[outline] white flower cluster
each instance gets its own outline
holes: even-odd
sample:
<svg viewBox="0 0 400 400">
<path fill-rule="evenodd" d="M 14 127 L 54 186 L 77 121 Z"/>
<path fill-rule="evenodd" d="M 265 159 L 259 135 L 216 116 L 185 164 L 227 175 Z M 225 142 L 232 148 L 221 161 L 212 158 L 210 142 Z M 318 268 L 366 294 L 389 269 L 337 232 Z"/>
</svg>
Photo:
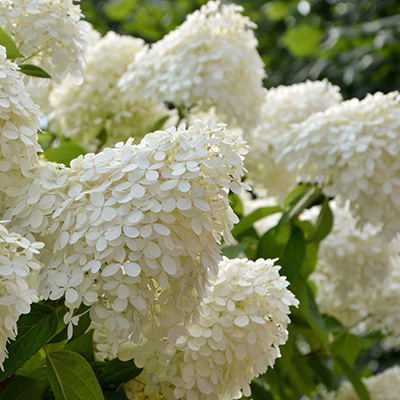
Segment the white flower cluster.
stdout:
<svg viewBox="0 0 400 400">
<path fill-rule="evenodd" d="M 216 276 L 218 271 L 220 232 L 228 243 L 231 239 L 230 231 L 237 220 L 229 205 L 228 190 L 240 193 L 243 156 L 247 150 L 241 138 L 233 135 L 221 125 L 197 121 L 194 126 L 155 132 L 146 136 L 139 145 L 133 146 L 130 141 L 115 148 L 107 148 L 99 154 L 88 154 L 72 161 L 70 169 L 52 169 L 50 164 L 40 171 L 42 175 L 23 188 L 25 194 L 6 214 L 6 218 L 12 219 L 15 225 L 33 233 L 47 244 L 43 260 L 46 267 L 40 277 L 45 298 L 58 299 L 65 295 L 67 307 L 71 310 L 65 320 L 73 323 L 72 312 L 82 303 L 91 306 L 91 316 L 93 321 L 110 329 L 109 341 L 117 346 L 120 339 L 125 339 L 133 332 L 139 333 L 139 322 L 150 314 L 156 323 L 172 329 L 184 319 L 190 317 L 206 293 L 210 274 Z"/>
<path fill-rule="evenodd" d="M 14 200 L 20 194 L 18 185 L 25 179 L 32 179 L 35 175 L 32 169 L 39 163 L 37 152 L 41 150 L 37 142 L 37 130 L 39 127 L 39 123 L 38 119 L 39 109 L 32 101 L 26 91 L 17 65 L 6 59 L 6 51 L 4 47 L 0 46 L 0 211 L 0 215 L 4 215 L 6 205 L 6 201 L 5 197 L 10 198 L 11 204 Z"/>
<path fill-rule="evenodd" d="M 39 300 L 36 292 L 32 287 L 32 283 L 33 279 L 30 275 L 32 270 L 37 271 L 42 267 L 32 259 L 44 245 L 43 243 L 31 242 L 17 233 L 9 233 L 7 229 L 0 223 L 0 368 L 3 368 L 3 362 L 7 356 L 6 345 L 9 339 L 15 339 L 17 332 L 17 322 L 20 315 L 29 313 L 31 303 Z"/>
<path fill-rule="evenodd" d="M 332 231 L 321 244 L 318 264 L 315 271 L 310 277 L 318 286 L 317 301 L 322 311 L 334 316 L 346 326 L 352 326 L 362 330 L 369 329 L 388 331 L 398 335 L 400 329 L 394 323 L 397 318 L 395 308 L 400 300 L 399 290 L 400 286 L 400 270 L 399 241 L 395 240 L 389 243 L 382 241 L 377 235 L 378 229 L 367 223 L 362 230 L 358 229 L 355 221 L 348 208 L 340 208 L 331 203 L 333 207 L 335 221 Z"/>
<path fill-rule="evenodd" d="M 121 99 L 120 89 L 116 88 L 118 81 L 128 66 L 134 59 L 136 54 L 144 48 L 144 40 L 120 35 L 110 32 L 91 46 L 87 46 L 85 50 L 86 65 L 84 69 L 83 82 L 79 85 L 70 79 L 66 79 L 61 85 L 53 90 L 50 96 L 50 100 L 53 111 L 51 117 L 53 129 L 60 132 L 67 137 L 79 135 L 80 142 L 86 147 L 90 145 L 96 145 L 98 135 L 102 130 L 106 131 L 108 139 L 106 143 L 113 145 L 130 137 L 143 137 L 167 111 L 157 104 L 150 104 L 148 100 L 137 99 L 138 103 L 134 106 L 125 105 Z"/>
<path fill-rule="evenodd" d="M 287 171 L 285 163 L 278 163 L 277 158 L 283 150 L 299 133 L 295 124 L 303 121 L 313 114 L 325 110 L 329 107 L 340 102 L 342 98 L 339 92 L 339 87 L 331 85 L 327 80 L 321 81 L 308 81 L 288 86 L 280 86 L 269 89 L 266 93 L 262 107 L 262 122 L 254 129 L 244 131 L 244 137 L 249 143 L 249 153 L 246 159 L 246 167 L 249 171 L 248 179 L 259 189 L 267 189 L 269 195 L 278 197 L 281 202 L 295 186 L 298 180 L 298 175 L 296 171 Z"/>
<path fill-rule="evenodd" d="M 133 99 L 139 94 L 145 98 L 153 98 L 171 102 L 178 106 L 191 107 L 195 105 L 206 111 L 214 104 L 218 113 L 225 115 L 225 121 L 235 120 L 240 126 L 253 124 L 259 113 L 264 91 L 262 81 L 265 74 L 262 61 L 256 49 L 257 42 L 252 29 L 256 26 L 248 18 L 241 15 L 242 7 L 234 5 L 222 5 L 218 2 L 210 1 L 199 10 L 188 16 L 184 23 L 146 51 L 142 52 L 129 67 L 127 73 L 121 78 L 120 85 L 128 99 Z"/>
<path fill-rule="evenodd" d="M 244 259 L 230 260 L 225 257 L 219 265 L 219 276 L 213 281 L 210 294 L 205 298 L 198 322 L 188 325 L 188 334 L 180 337 L 174 346 L 170 344 L 160 352 L 162 346 L 151 340 L 133 351 L 136 365 L 144 368 L 140 376 L 126 384 L 125 389 L 129 399 L 164 398 L 168 400 L 183 399 L 210 400 L 240 398 L 243 394 L 247 396 L 251 394 L 249 385 L 252 379 L 274 364 L 276 358 L 280 356 L 279 346 L 285 343 L 288 337 L 287 326 L 289 322 L 289 306 L 297 306 L 298 302 L 287 288 L 289 281 L 279 275 L 280 266 L 274 266 L 274 261 L 260 259 L 255 262 Z"/>
<path fill-rule="evenodd" d="M 400 99 L 398 91 L 385 94 L 379 92 L 373 95 L 368 95 L 364 100 L 353 99 L 331 107 L 324 112 L 314 114 L 296 127 L 299 134 L 281 151 L 281 158 L 289 170 L 299 168 L 304 180 L 316 180 L 325 186 L 325 193 L 332 195 L 338 195 L 341 200 L 349 199 L 352 213 L 359 219 L 361 224 L 369 222 L 375 225 L 381 225 L 383 233 L 389 239 L 398 232 L 400 209 L 400 164 L 398 159 L 400 152 Z"/>
<path fill-rule="evenodd" d="M 61 82 L 64 77 L 69 74 L 77 78 L 81 76 L 82 72 L 84 37 L 89 24 L 79 20 L 82 16 L 79 5 L 74 5 L 72 0 L 49 1 L 45 0 L 0 0 L 0 24 L 3 28 L 14 40 L 23 56 L 31 63 L 39 66 L 52 76 L 57 83 Z"/>
<path fill-rule="evenodd" d="M 400 391 L 400 366 L 394 366 L 378 374 L 367 378 L 364 378 L 363 381 L 367 388 L 370 394 L 371 400 L 398 400 Z M 324 397 L 324 400 L 358 400 L 359 398 L 350 382 L 346 382 L 341 385 L 336 394 L 330 393 Z"/>
</svg>

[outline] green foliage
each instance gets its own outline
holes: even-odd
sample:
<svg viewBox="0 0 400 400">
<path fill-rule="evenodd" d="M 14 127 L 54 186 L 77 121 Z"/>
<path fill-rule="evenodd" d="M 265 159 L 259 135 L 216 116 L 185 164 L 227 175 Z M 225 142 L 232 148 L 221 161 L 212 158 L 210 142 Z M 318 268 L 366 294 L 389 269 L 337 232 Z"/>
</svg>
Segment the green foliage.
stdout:
<svg viewBox="0 0 400 400">
<path fill-rule="evenodd" d="M 132 361 L 123 362 L 118 359 L 112 359 L 104 368 L 101 373 L 99 377 L 99 382 L 103 385 L 113 385 L 117 386 L 130 380 L 134 378 L 140 374 L 141 370 L 135 366 L 134 362 Z"/>
<path fill-rule="evenodd" d="M 16 45 L 10 36 L 0 27 L 0 45 L 4 46 L 6 49 L 7 54 L 7 58 L 12 60 L 18 58 L 23 57 L 23 56 L 19 51 Z"/>
<path fill-rule="evenodd" d="M 70 165 L 70 161 L 82 154 L 86 154 L 86 150 L 78 144 L 78 142 L 74 140 L 61 139 L 59 145 L 56 147 L 49 147 L 44 153 L 45 158 L 49 161 L 65 164 L 68 168 Z"/>
<path fill-rule="evenodd" d="M 21 315 L 18 322 L 18 334 L 15 341 L 11 341 L 7 347 L 9 356 L 4 363 L 4 371 L 0 371 L 0 381 L 4 380 L 12 374 L 27 361 L 53 336 L 57 329 L 57 309 L 41 304 L 32 304 L 30 314 Z"/>
<path fill-rule="evenodd" d="M 49 380 L 56 400 L 105 400 L 95 375 L 88 362 L 80 355 L 72 351 L 66 350 L 56 352 L 47 352 L 47 364 Z"/>
<path fill-rule="evenodd" d="M 35 65 L 29 64 L 20 64 L 19 67 L 20 67 L 20 71 L 26 75 L 35 77 L 46 78 L 51 78 L 51 76 L 45 71 L 41 68 Z"/>
</svg>

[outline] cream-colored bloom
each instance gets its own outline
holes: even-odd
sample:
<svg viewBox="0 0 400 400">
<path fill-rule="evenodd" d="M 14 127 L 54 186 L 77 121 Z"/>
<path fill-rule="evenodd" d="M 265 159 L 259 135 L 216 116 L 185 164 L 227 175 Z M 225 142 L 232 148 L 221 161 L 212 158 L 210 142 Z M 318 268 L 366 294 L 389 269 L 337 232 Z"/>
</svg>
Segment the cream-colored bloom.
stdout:
<svg viewBox="0 0 400 400">
<path fill-rule="evenodd" d="M 378 374 L 368 378 L 364 378 L 363 381 L 367 388 L 370 394 L 371 400 L 398 400 L 400 391 L 400 366 L 394 366 Z M 339 388 L 336 394 L 330 393 L 324 397 L 324 400 L 358 400 L 359 398 L 350 382 L 344 382 Z"/>
<path fill-rule="evenodd" d="M 218 2 L 210 1 L 199 10 L 188 16 L 184 23 L 150 48 L 142 52 L 130 66 L 126 74 L 121 78 L 120 85 L 128 99 L 133 99 L 139 94 L 145 98 L 171 102 L 178 106 L 190 107 L 196 105 L 205 111 L 214 105 L 218 114 L 223 114 L 228 122 L 233 119 L 243 126 L 254 124 L 258 116 L 264 93 L 262 81 L 265 74 L 262 61 L 256 49 L 257 41 L 252 30 L 255 26 L 248 18 L 241 15 L 242 7 L 235 5 L 222 5 Z"/>
<path fill-rule="evenodd" d="M 379 229 L 367 223 L 361 231 L 358 227 L 348 208 L 340 208 L 332 204 L 335 218 L 333 230 L 321 244 L 318 264 L 311 278 L 318 286 L 317 301 L 322 311 L 334 316 L 346 326 L 355 327 L 359 330 L 382 330 L 386 332 L 391 332 L 397 336 L 400 332 L 399 325 L 396 321 L 398 314 L 395 310 L 400 299 L 399 293 L 400 281 L 400 258 L 398 254 L 399 240 L 394 240 L 389 243 L 383 241 L 377 235 Z"/>
<path fill-rule="evenodd" d="M 281 154 L 282 162 L 286 162 L 289 170 L 298 168 L 303 180 L 316 180 L 322 184 L 326 193 L 330 195 L 337 195 L 342 201 L 350 199 L 350 209 L 361 225 L 368 222 L 381 227 L 388 240 L 399 231 L 400 200 L 400 164 L 398 160 L 400 152 L 400 99 L 398 91 L 387 94 L 379 93 L 369 95 L 363 100 L 353 99 L 331 107 L 324 112 L 314 114 L 296 127 L 299 133 L 283 150 Z"/>
<path fill-rule="evenodd" d="M 127 36 L 122 36 L 110 31 L 104 37 L 85 49 L 86 64 L 84 70 L 83 82 L 76 84 L 72 79 L 67 79 L 58 87 L 53 90 L 50 97 L 51 106 L 54 111 L 50 117 L 53 129 L 68 137 L 73 136 L 79 137 L 80 142 L 86 147 L 99 143 L 98 135 L 105 129 L 107 136 L 107 145 L 113 145 L 119 141 L 124 141 L 131 137 L 143 137 L 145 133 L 149 132 L 160 117 L 167 114 L 167 110 L 156 103 L 152 104 L 146 99 L 138 100 L 137 104 L 133 105 L 123 104 L 120 91 L 117 87 L 117 83 L 129 64 L 135 59 L 136 54 L 142 50 L 144 46 L 143 40 Z"/>
<path fill-rule="evenodd" d="M 3 368 L 3 362 L 7 356 L 6 345 L 9 339 L 15 339 L 17 332 L 17 322 L 21 314 L 25 314 L 29 313 L 31 303 L 38 301 L 37 291 L 31 285 L 32 280 L 30 277 L 31 271 L 39 270 L 41 267 L 34 259 L 34 254 L 39 253 L 39 249 L 43 248 L 43 243 L 31 242 L 25 238 L 18 234 L 9 232 L 0 222 L 0 368 Z"/>
<path fill-rule="evenodd" d="M 7 33 L 11 35 L 24 57 L 29 59 L 29 63 L 38 65 L 51 75 L 54 82 L 61 82 L 63 78 L 69 74 L 79 79 L 82 73 L 84 37 L 89 28 L 89 24 L 79 20 L 82 16 L 79 5 L 74 5 L 72 0 L 49 1 L 45 0 L 0 0 L 0 24 Z"/>
<path fill-rule="evenodd" d="M 6 51 L 4 47 L 0 46 L 0 212 L 3 216 L 7 205 L 7 200 L 14 204 L 14 199 L 20 195 L 19 186 L 27 179 L 33 179 L 35 175 L 32 170 L 37 166 L 39 162 L 37 154 L 41 149 L 37 142 L 37 130 L 39 127 L 39 109 L 32 101 L 26 91 L 17 65 L 6 59 Z"/>
<path fill-rule="evenodd" d="M 71 168 L 54 167 L 50 164 L 39 169 L 40 175 L 20 189 L 24 194 L 6 213 L 6 218 L 12 219 L 14 225 L 35 235 L 46 243 L 43 261 L 46 267 L 40 277 L 45 298 L 56 300 L 65 295 L 67 307 L 74 311 L 81 303 L 92 306 L 91 315 L 93 322 L 110 328 L 109 340 L 117 351 L 119 341 L 132 333 L 140 334 L 139 323 L 151 315 L 155 323 L 173 329 L 175 325 L 190 317 L 206 293 L 210 276 L 217 276 L 220 257 L 219 245 L 222 233 L 228 243 L 231 239 L 230 231 L 237 220 L 229 205 L 228 191 L 241 192 L 242 163 L 246 148 L 242 139 L 232 134 L 222 125 L 197 121 L 193 126 L 148 134 L 139 145 L 132 145 L 132 140 L 97 154 L 88 154 L 71 162 Z"/>
<path fill-rule="evenodd" d="M 276 358 L 280 356 L 279 346 L 287 341 L 288 333 L 286 328 L 289 321 L 289 306 L 299 304 L 294 295 L 286 288 L 289 284 L 285 277 L 280 277 L 278 272 L 280 267 L 274 265 L 273 261 L 260 259 L 255 262 L 244 259 L 229 260 L 225 257 L 219 265 L 219 276 L 213 281 L 210 294 L 206 297 L 197 323 L 193 323 L 187 327 L 188 333 L 178 338 L 175 345 L 170 344 L 166 346 L 161 342 L 147 338 L 133 352 L 136 364 L 144 368 L 142 374 L 134 381 L 128 383 L 125 388 L 127 393 L 141 392 L 141 396 L 133 395 L 132 399 L 158 398 L 173 399 L 199 399 L 210 400 L 240 398 L 242 394 L 250 396 L 250 381 L 275 363 Z M 143 386 L 139 387 L 142 380 Z"/>
<path fill-rule="evenodd" d="M 289 143 L 298 135 L 299 131 L 294 124 L 301 122 L 313 114 L 325 110 L 329 107 L 340 102 L 342 98 L 339 92 L 339 88 L 330 84 L 327 80 L 313 82 L 309 81 L 288 86 L 278 86 L 267 91 L 263 103 L 261 113 L 263 119 L 256 128 L 244 131 L 244 137 L 249 143 L 249 153 L 246 158 L 246 167 L 249 171 L 248 178 L 255 187 L 263 190 L 267 189 L 270 196 L 277 196 L 281 203 L 299 181 L 297 171 L 287 171 L 285 163 L 278 162 L 277 158 Z"/>
</svg>

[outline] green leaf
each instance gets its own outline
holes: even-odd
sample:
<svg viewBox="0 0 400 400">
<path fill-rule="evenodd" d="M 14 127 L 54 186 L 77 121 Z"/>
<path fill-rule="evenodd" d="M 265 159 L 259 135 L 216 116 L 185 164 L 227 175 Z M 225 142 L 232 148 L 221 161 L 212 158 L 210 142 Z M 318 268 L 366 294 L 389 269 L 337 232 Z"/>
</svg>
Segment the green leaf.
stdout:
<svg viewBox="0 0 400 400">
<path fill-rule="evenodd" d="M 306 255 L 306 243 L 302 229 L 298 226 L 294 226 L 289 239 L 282 256 L 278 262 L 282 267 L 280 274 L 282 275 L 286 275 L 288 279 L 291 283 L 299 273 Z"/>
<path fill-rule="evenodd" d="M 110 391 L 105 391 L 103 392 L 104 398 L 106 400 L 128 400 L 126 396 L 122 394 L 116 392 Z"/>
<path fill-rule="evenodd" d="M 54 139 L 53 135 L 52 135 L 48 133 L 39 133 L 38 141 L 40 145 L 44 151 L 48 149 L 51 145 Z"/>
<path fill-rule="evenodd" d="M 335 383 L 334 375 L 332 372 L 325 364 L 320 358 L 314 357 L 307 357 L 308 363 L 312 369 L 313 369 L 314 373 L 318 378 L 327 388 L 330 391 L 334 389 L 334 381 Z"/>
<path fill-rule="evenodd" d="M 323 315 L 324 319 L 327 330 L 330 333 L 336 334 L 341 333 L 347 329 L 342 325 L 340 321 L 333 317 L 328 315 Z"/>
<path fill-rule="evenodd" d="M 91 330 L 73 340 L 69 341 L 66 345 L 64 349 L 67 350 L 73 351 L 81 355 L 88 361 L 94 361 L 93 335 L 94 331 L 92 328 Z"/>
<path fill-rule="evenodd" d="M 311 243 L 307 243 L 306 249 L 306 253 L 300 273 L 303 278 L 307 278 L 315 269 L 318 260 L 319 242 L 309 242 Z"/>
<path fill-rule="evenodd" d="M 155 124 L 150 131 L 151 132 L 153 132 L 161 129 L 166 121 L 171 117 L 168 115 L 164 115 L 166 116 L 161 117 Z"/>
<path fill-rule="evenodd" d="M 106 141 L 107 141 L 108 135 L 106 129 L 103 127 L 97 135 L 97 139 L 99 140 L 99 148 L 100 148 L 105 145 Z"/>
<path fill-rule="evenodd" d="M 104 400 L 100 386 L 92 369 L 87 361 L 80 355 L 72 351 L 65 350 L 57 352 L 47 352 L 47 364 L 49 380 L 56 400 Z"/>
<path fill-rule="evenodd" d="M 350 366 L 354 363 L 362 348 L 362 343 L 361 339 L 357 336 L 353 334 L 349 333 L 345 333 L 332 343 L 330 347 L 331 352 L 335 355 L 343 358 Z"/>
<path fill-rule="evenodd" d="M 301 25 L 291 28 L 287 29 L 284 35 L 284 38 L 287 49 L 295 56 L 301 58 L 318 55 L 319 51 L 319 46 L 323 33 L 320 29 L 314 26 L 310 25 Z"/>
<path fill-rule="evenodd" d="M 282 226 L 286 225 L 289 221 L 294 220 L 305 209 L 309 208 L 314 205 L 323 197 L 321 189 L 315 186 L 310 186 L 306 189 L 298 194 L 291 200 L 278 223 L 276 227 L 279 230 Z"/>
<path fill-rule="evenodd" d="M 303 278 L 299 277 L 295 281 L 291 286 L 291 289 L 300 303 L 299 310 L 307 322 L 321 342 L 323 346 L 328 347 L 327 330 L 322 316 L 319 311 L 317 304 L 315 302 L 314 296 L 311 289 L 307 283 Z"/>
<path fill-rule="evenodd" d="M 55 162 L 64 164 L 68 167 L 70 165 L 70 161 L 82 154 L 86 154 L 86 151 L 79 145 L 73 142 L 63 141 L 59 147 L 53 147 L 45 151 L 44 154 L 47 160 Z"/>
<path fill-rule="evenodd" d="M 346 376 L 353 386 L 356 392 L 361 400 L 371 400 L 370 395 L 366 387 L 355 370 L 351 368 L 351 367 L 342 357 L 338 356 L 332 355 L 334 361 L 343 371 Z"/>
<path fill-rule="evenodd" d="M 51 76 L 45 71 L 41 68 L 35 65 L 29 64 L 21 64 L 20 66 L 19 64 L 20 70 L 20 71 L 26 75 L 35 77 L 46 78 L 51 79 Z"/>
<path fill-rule="evenodd" d="M 3 390 L 0 395 L 0 400 L 42 400 L 43 394 L 49 385 L 45 368 L 40 369 L 40 375 L 37 373 L 33 374 L 30 378 L 18 375 L 14 375 Z"/>
<path fill-rule="evenodd" d="M 318 217 L 313 231 L 307 239 L 310 242 L 314 241 L 318 242 L 324 239 L 330 232 L 332 228 L 333 224 L 333 214 L 330 208 L 329 203 L 329 198 L 325 197 L 321 210 Z"/>
<path fill-rule="evenodd" d="M 232 192 L 230 192 L 229 195 L 229 201 L 232 209 L 235 214 L 240 218 L 242 218 L 243 212 L 243 205 L 239 195 L 236 194 Z"/>
<path fill-rule="evenodd" d="M 285 19 L 290 13 L 290 9 L 289 4 L 283 1 L 271 1 L 267 3 L 264 5 L 263 10 L 268 18 L 273 21 L 277 21 Z"/>
<path fill-rule="evenodd" d="M 111 0 L 106 3 L 104 7 L 104 11 L 109 18 L 116 21 L 121 21 L 128 17 L 134 8 L 137 0 Z"/>
<path fill-rule="evenodd" d="M 128 381 L 134 378 L 140 374 L 142 370 L 136 367 L 133 361 L 128 361 L 124 362 L 117 359 L 113 359 L 105 366 L 99 377 L 100 384 L 105 385 L 110 384 L 118 386 L 123 383 Z"/>
<path fill-rule="evenodd" d="M 282 208 L 279 206 L 273 206 L 271 207 L 263 207 L 258 209 L 254 211 L 250 214 L 242 219 L 232 230 L 232 235 L 236 238 L 245 232 L 257 221 L 268 216 L 282 211 Z"/>
<path fill-rule="evenodd" d="M 285 225 L 280 230 L 276 227 L 272 228 L 263 235 L 260 240 L 257 251 L 257 258 L 280 258 L 284 251 L 289 240 L 291 233 L 291 225 Z"/>
<path fill-rule="evenodd" d="M 7 59 L 14 59 L 24 57 L 19 51 L 16 45 L 11 37 L 0 27 L 0 45 L 4 46 L 6 48 L 7 54 Z"/>
<path fill-rule="evenodd" d="M 4 371 L 0 371 L 0 381 L 4 380 L 12 374 L 34 355 L 47 341 L 55 332 L 57 328 L 57 322 L 56 309 L 42 304 L 32 303 L 30 314 L 21 315 L 17 324 L 18 328 L 18 334 L 15 341 L 10 342 L 7 347 L 9 355 L 4 364 Z"/>
<path fill-rule="evenodd" d="M 246 242 L 244 243 L 240 243 L 236 245 L 229 246 L 221 249 L 222 253 L 222 254 L 231 259 L 233 259 L 239 256 L 239 254 L 243 252 L 250 246 L 250 242 Z"/>
</svg>

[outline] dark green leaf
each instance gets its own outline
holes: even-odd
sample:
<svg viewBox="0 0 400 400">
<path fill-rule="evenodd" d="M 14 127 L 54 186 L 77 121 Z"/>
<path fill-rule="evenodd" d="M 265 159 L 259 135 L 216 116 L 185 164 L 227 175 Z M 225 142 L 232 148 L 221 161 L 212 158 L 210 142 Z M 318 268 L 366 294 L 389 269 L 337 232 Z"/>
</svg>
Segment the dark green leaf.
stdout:
<svg viewBox="0 0 400 400">
<path fill-rule="evenodd" d="M 296 297 L 300 302 L 299 310 L 324 346 L 328 348 L 328 342 L 326 333 L 326 329 L 323 318 L 319 311 L 318 306 L 316 305 L 313 293 L 306 281 L 302 278 L 298 277 L 295 282 L 291 286 L 291 290 L 295 293 Z"/>
<path fill-rule="evenodd" d="M 0 381 L 10 376 L 36 353 L 40 350 L 40 349 L 55 332 L 57 328 L 57 322 L 56 309 L 45 305 L 35 303 L 31 305 L 31 311 L 29 314 L 21 315 L 18 322 L 18 334 L 15 341 L 11 341 L 7 348 L 10 356 L 4 361 L 4 371 L 0 371 Z"/>
<path fill-rule="evenodd" d="M 104 398 L 106 400 L 128 400 L 126 396 L 122 394 L 116 392 L 110 391 L 105 391 L 103 392 Z"/>
<path fill-rule="evenodd" d="M 251 242 L 247 242 L 243 243 L 239 243 L 238 245 L 234 245 L 226 247 L 221 249 L 222 253 L 222 254 L 231 259 L 233 259 L 239 256 L 239 254 L 243 252 L 249 247 L 250 243 Z"/>
<path fill-rule="evenodd" d="M 309 366 L 313 369 L 314 373 L 322 383 L 326 386 L 329 391 L 333 390 L 334 386 L 334 380 L 335 382 L 334 376 L 332 372 L 325 364 L 320 358 L 314 357 L 309 357 L 307 358 Z"/>
<path fill-rule="evenodd" d="M 259 242 L 257 253 L 257 258 L 280 258 L 282 255 L 285 249 L 290 237 L 291 229 L 290 225 L 286 225 L 282 227 L 282 229 L 278 230 L 277 227 L 272 228 L 263 235 Z"/>
<path fill-rule="evenodd" d="M 73 339 L 67 343 L 64 349 L 67 350 L 73 351 L 81 355 L 88 361 L 93 361 L 94 359 L 93 336 L 94 330 L 90 330 L 82 335 L 77 337 L 76 339 Z"/>
<path fill-rule="evenodd" d="M 118 359 L 114 359 L 108 362 L 100 375 L 99 380 L 100 384 L 112 384 L 117 386 L 134 378 L 141 373 L 141 369 L 136 367 L 133 361 L 122 362 Z"/>
<path fill-rule="evenodd" d="M 250 214 L 242 219 L 232 230 L 232 235 L 236 238 L 245 232 L 257 221 L 268 216 L 282 211 L 282 208 L 279 206 L 274 206 L 272 207 L 263 207 L 258 209 L 254 211 Z"/>
<path fill-rule="evenodd" d="M 325 198 L 320 212 L 318 217 L 313 231 L 307 239 L 309 241 L 314 241 L 318 242 L 324 239 L 330 232 L 332 228 L 333 224 L 333 214 L 330 208 L 329 203 L 329 199 Z"/>
<path fill-rule="evenodd" d="M 8 383 L 4 390 L 0 393 L 0 400 L 42 400 L 43 393 L 44 393 L 49 385 L 46 369 L 42 368 L 34 372 L 29 378 L 24 376 L 14 375 Z"/>
<path fill-rule="evenodd" d="M 302 191 L 291 200 L 277 225 L 278 230 L 285 225 L 290 221 L 298 217 L 298 216 L 303 210 L 308 208 L 316 204 L 320 199 L 323 195 L 322 194 L 321 189 L 315 186 L 309 186 L 306 190 Z"/>
<path fill-rule="evenodd" d="M 69 167 L 70 161 L 82 154 L 84 154 L 87 152 L 80 146 L 72 142 L 65 141 L 58 147 L 54 147 L 47 150 L 43 153 L 48 161 L 51 161 L 65 164 L 65 165 Z"/>
<path fill-rule="evenodd" d="M 20 70 L 20 71 L 26 75 L 35 77 L 46 78 L 51 79 L 51 76 L 45 71 L 41 68 L 35 65 L 29 64 L 21 64 L 20 66 L 19 64 Z"/>
<path fill-rule="evenodd" d="M 260 379 L 254 379 L 251 384 L 251 397 L 249 397 L 249 399 L 260 400 L 274 400 L 274 398 L 270 392 L 268 390 Z"/>
<path fill-rule="evenodd" d="M 108 136 L 106 129 L 103 127 L 100 131 L 97 136 L 97 138 L 99 141 L 99 147 L 102 147 L 106 143 Z"/>
<path fill-rule="evenodd" d="M 298 226 L 294 226 L 289 239 L 282 256 L 279 261 L 278 264 L 282 266 L 280 273 L 281 275 L 285 275 L 291 283 L 299 273 L 306 255 L 306 243 L 302 229 Z"/>
<path fill-rule="evenodd" d="M 306 253 L 300 273 L 303 278 L 307 278 L 314 270 L 317 264 L 318 259 L 319 243 L 320 242 L 309 242 L 306 246 Z"/>
<path fill-rule="evenodd" d="M 353 334 L 349 333 L 345 333 L 332 343 L 330 347 L 331 352 L 337 356 L 343 358 L 350 366 L 354 363 L 362 348 L 362 343 L 361 339 L 357 336 Z"/>
<path fill-rule="evenodd" d="M 0 27 L 0 45 L 1 45 L 6 48 L 7 54 L 7 58 L 10 59 L 14 59 L 24 57 L 19 51 L 16 45 L 10 36 Z"/>
<path fill-rule="evenodd" d="M 49 380 L 56 400 L 104 400 L 104 396 L 94 373 L 88 362 L 80 355 L 72 351 L 65 350 L 58 352 L 47 352 L 47 364 Z"/>
<path fill-rule="evenodd" d="M 327 315 L 322 316 L 324 317 L 325 324 L 328 332 L 331 333 L 335 334 L 343 332 L 346 328 L 335 318 L 331 316 Z"/>
<path fill-rule="evenodd" d="M 343 371 L 346 376 L 353 386 L 356 392 L 361 400 L 371 400 L 370 395 L 367 389 L 357 373 L 342 357 L 338 356 L 331 356 L 335 362 Z"/>
</svg>

